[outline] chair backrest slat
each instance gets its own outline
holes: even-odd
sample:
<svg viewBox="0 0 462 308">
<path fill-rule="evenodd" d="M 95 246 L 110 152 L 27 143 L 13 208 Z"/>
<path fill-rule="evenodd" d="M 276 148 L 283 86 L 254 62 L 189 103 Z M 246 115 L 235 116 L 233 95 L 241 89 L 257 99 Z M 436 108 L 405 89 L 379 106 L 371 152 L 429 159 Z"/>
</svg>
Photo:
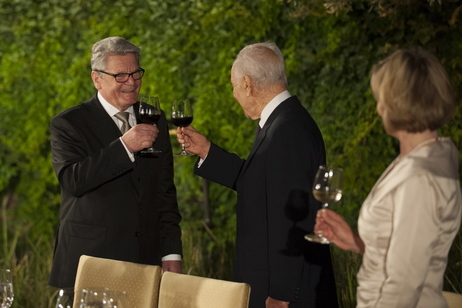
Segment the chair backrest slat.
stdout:
<svg viewBox="0 0 462 308">
<path fill-rule="evenodd" d="M 165 272 L 162 276 L 159 294 L 158 308 L 247 308 L 249 303 L 250 287 L 247 283 L 239 283 L 222 280 L 169 272 Z"/>
<path fill-rule="evenodd" d="M 94 287 L 104 287 L 116 291 L 125 291 L 127 294 L 127 300 L 130 308 L 157 308 L 158 294 L 162 270 L 160 266 L 148 265 L 102 258 L 98 258 L 84 255 L 80 257 L 74 289 L 75 293 L 74 307 L 79 307 L 82 289 Z"/>
</svg>

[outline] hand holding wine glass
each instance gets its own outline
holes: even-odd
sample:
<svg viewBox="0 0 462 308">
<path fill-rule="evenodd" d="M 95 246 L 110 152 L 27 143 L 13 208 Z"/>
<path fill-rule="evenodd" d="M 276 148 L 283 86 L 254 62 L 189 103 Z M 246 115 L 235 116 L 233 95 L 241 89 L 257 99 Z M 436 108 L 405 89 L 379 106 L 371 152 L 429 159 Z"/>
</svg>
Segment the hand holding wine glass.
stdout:
<svg viewBox="0 0 462 308">
<path fill-rule="evenodd" d="M 11 271 L 8 269 L 0 269 L 0 308 L 8 308 L 12 305 L 14 298 L 13 283 Z"/>
<path fill-rule="evenodd" d="M 191 124 L 193 120 L 193 114 L 191 105 L 188 99 L 182 99 L 180 100 L 174 100 L 172 106 L 171 115 L 172 123 L 176 126 L 181 127 L 185 127 Z M 185 146 L 183 142 L 182 147 L 182 151 L 174 156 L 190 156 L 195 155 L 185 151 Z"/>
<path fill-rule="evenodd" d="M 315 198 L 323 203 L 322 208 L 327 208 L 330 202 L 331 203 L 340 201 L 342 194 L 343 171 L 341 168 L 330 166 L 325 165 L 321 165 L 318 169 L 313 183 L 313 187 L 312 191 Z M 329 244 L 330 242 L 324 237 L 320 234 L 310 234 L 305 236 L 306 240 L 323 244 Z"/>
<path fill-rule="evenodd" d="M 139 120 L 143 123 L 152 125 L 157 124 L 161 116 L 160 103 L 158 97 L 153 97 L 150 96 L 146 97 L 142 97 L 140 101 L 139 108 Z M 140 151 L 140 156 L 152 156 L 155 154 L 161 153 L 161 151 L 156 149 L 152 146 L 147 148 Z"/>
</svg>

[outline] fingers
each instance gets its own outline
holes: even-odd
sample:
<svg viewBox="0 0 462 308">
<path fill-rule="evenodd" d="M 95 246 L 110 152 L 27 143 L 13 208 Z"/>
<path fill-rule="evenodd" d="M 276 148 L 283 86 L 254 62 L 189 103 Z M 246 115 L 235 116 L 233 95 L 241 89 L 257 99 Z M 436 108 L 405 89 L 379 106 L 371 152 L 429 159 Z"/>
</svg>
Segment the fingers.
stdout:
<svg viewBox="0 0 462 308">
<path fill-rule="evenodd" d="M 129 150 L 133 153 L 150 146 L 154 143 L 158 136 L 159 131 L 156 125 L 152 125 L 144 124 L 140 124 L 133 127 L 121 137 L 123 141 Z"/>
<path fill-rule="evenodd" d="M 177 140 L 180 144 L 184 144 L 186 148 L 190 146 L 192 141 L 191 138 L 196 137 L 194 136 L 198 136 L 201 134 L 192 126 L 188 126 L 186 127 L 178 127 L 177 130 Z"/>
<path fill-rule="evenodd" d="M 335 223 L 331 217 L 330 218 L 329 212 L 336 214 L 336 213 L 327 209 L 322 209 L 317 212 L 316 221 L 316 223 L 314 227 L 314 232 L 317 234 L 321 234 L 326 238 L 329 240 L 333 240 L 332 239 L 335 235 L 331 227 L 332 223 Z"/>
<path fill-rule="evenodd" d="M 318 218 L 318 216 L 324 220 L 325 222 L 332 225 L 333 224 L 339 224 L 344 223 L 344 218 L 340 215 L 333 211 L 328 209 L 322 209 L 318 211 L 317 216 Z"/>
</svg>

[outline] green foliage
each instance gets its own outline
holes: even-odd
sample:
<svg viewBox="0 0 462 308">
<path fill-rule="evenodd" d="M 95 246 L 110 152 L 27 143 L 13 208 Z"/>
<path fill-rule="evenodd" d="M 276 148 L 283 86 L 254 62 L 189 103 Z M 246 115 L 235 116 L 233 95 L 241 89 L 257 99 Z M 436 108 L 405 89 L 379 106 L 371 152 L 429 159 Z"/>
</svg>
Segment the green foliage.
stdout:
<svg viewBox="0 0 462 308">
<path fill-rule="evenodd" d="M 397 153 L 397 143 L 383 132 L 369 87 L 369 73 L 372 65 L 398 47 L 419 45 L 435 53 L 446 67 L 457 91 L 462 86 L 462 30 L 459 20 L 462 5 L 460 0 L 437 2 L 416 0 L 398 1 L 352 1 L 202 0 L 110 0 L 46 0 L 14 0 L 0 4 L 0 197 L 3 205 L 0 265 L 11 264 L 19 280 L 35 290 L 21 289 L 15 307 L 46 307 L 45 301 L 35 294 L 49 294 L 43 287 L 51 261 L 53 236 L 58 217 L 60 196 L 58 184 L 52 169 L 49 142 L 49 122 L 54 115 L 91 97 L 95 92 L 90 76 L 90 56 L 92 44 L 107 36 L 122 36 L 142 47 L 141 66 L 146 69 L 141 95 L 158 95 L 167 114 L 174 98 L 190 98 L 194 105 L 195 116 L 193 125 L 213 142 L 243 157 L 250 151 L 256 123 L 246 119 L 238 103 L 234 100 L 229 79 L 231 65 L 238 51 L 247 44 L 266 40 L 275 41 L 284 53 L 289 81 L 289 92 L 298 96 L 320 126 L 326 142 L 328 161 L 343 166 L 345 171 L 345 197 L 336 209 L 354 226 L 360 205 L 378 177 Z M 235 192 L 214 183 L 208 183 L 193 175 L 194 158 L 176 158 L 175 163 L 175 178 L 183 221 L 182 225 L 185 250 L 184 272 L 212 277 L 230 279 L 235 226 Z M 355 307 L 355 274 L 361 261 L 350 254 L 333 250 L 339 293 L 345 307 Z M 462 245 L 459 235 L 451 252 L 445 284 L 445 289 L 461 291 Z M 462 149 L 462 116 L 458 97 L 459 108 L 452 121 L 441 130 L 441 135 L 448 136 Z M 38 299 L 27 302 L 29 292 Z M 179 150 L 173 134 L 174 152 Z M 335 14 L 327 14 L 326 8 Z"/>
</svg>

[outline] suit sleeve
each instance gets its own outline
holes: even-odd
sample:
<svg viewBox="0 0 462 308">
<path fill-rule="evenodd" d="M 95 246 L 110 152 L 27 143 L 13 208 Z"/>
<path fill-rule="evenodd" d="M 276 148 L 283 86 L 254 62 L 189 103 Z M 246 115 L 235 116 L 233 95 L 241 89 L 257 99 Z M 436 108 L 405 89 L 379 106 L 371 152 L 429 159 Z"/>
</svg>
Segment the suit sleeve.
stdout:
<svg viewBox="0 0 462 308">
<path fill-rule="evenodd" d="M 118 138 L 106 145 L 96 148 L 86 140 L 84 134 L 76 123 L 70 119 L 64 116 L 57 116 L 52 120 L 50 128 L 51 138 L 52 160 L 53 166 L 59 182 L 63 190 L 76 197 L 81 196 L 129 170 L 132 166 L 132 162 L 126 153 L 124 146 Z"/>
<path fill-rule="evenodd" d="M 236 181 L 245 162 L 245 160 L 238 157 L 236 154 L 230 153 L 216 145 L 212 143 L 207 157 L 199 168 L 196 163 L 195 174 L 214 182 L 218 183 L 234 190 L 236 190 Z"/>
</svg>

